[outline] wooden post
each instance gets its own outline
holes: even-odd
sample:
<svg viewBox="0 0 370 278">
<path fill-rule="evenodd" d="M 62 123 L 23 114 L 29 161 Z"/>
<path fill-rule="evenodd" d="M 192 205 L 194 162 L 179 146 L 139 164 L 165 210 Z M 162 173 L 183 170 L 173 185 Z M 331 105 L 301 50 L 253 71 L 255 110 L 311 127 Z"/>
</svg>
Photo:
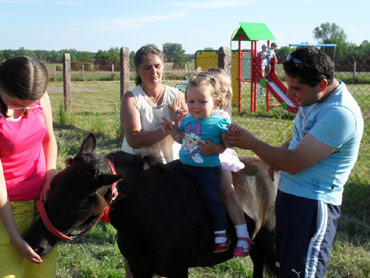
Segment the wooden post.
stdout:
<svg viewBox="0 0 370 278">
<path fill-rule="evenodd" d="M 187 62 L 184 67 L 185 67 L 185 80 L 189 79 L 188 78 L 188 69 Z"/>
<path fill-rule="evenodd" d="M 63 81 L 64 101 L 64 105 L 65 109 L 69 114 L 71 111 L 71 63 L 70 54 L 68 53 L 64 53 L 63 56 Z"/>
<path fill-rule="evenodd" d="M 231 64 L 232 58 L 232 53 L 230 48 L 228 47 L 220 47 L 218 51 L 218 67 L 224 70 L 229 75 L 231 82 L 232 80 Z M 227 111 L 231 118 L 232 103 L 232 99 L 230 99 L 229 106 L 228 104 Z"/>
<path fill-rule="evenodd" d="M 120 69 L 121 67 L 120 74 L 120 95 L 121 99 L 123 95 L 127 90 L 128 92 L 130 85 L 130 63 L 129 48 L 125 47 L 121 47 L 120 52 Z"/>
<path fill-rule="evenodd" d="M 112 64 L 111 67 L 111 72 L 114 73 L 114 64 Z"/>
<path fill-rule="evenodd" d="M 85 81 L 85 68 L 83 63 L 82 66 L 82 81 Z"/>
<path fill-rule="evenodd" d="M 353 79 L 355 83 L 356 78 L 356 74 L 357 68 L 356 70 L 357 66 L 357 62 L 355 60 L 353 68 Z"/>
<path fill-rule="evenodd" d="M 57 65 L 55 63 L 54 65 L 54 81 L 55 83 L 57 79 L 56 76 L 56 69 Z"/>
</svg>

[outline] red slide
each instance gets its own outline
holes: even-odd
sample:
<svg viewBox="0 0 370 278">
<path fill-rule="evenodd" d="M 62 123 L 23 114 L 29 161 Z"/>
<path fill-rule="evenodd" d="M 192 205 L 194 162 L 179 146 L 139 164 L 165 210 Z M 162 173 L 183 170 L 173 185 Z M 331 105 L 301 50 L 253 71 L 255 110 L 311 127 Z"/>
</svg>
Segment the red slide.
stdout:
<svg viewBox="0 0 370 278">
<path fill-rule="evenodd" d="M 286 87 L 278 77 L 274 69 L 273 68 L 269 74 L 270 80 L 266 80 L 267 84 L 267 88 L 281 104 L 283 108 L 284 108 L 291 112 L 296 113 L 297 113 L 299 106 L 298 102 L 297 101 L 294 97 L 290 96 L 287 95 L 287 89 Z"/>
</svg>

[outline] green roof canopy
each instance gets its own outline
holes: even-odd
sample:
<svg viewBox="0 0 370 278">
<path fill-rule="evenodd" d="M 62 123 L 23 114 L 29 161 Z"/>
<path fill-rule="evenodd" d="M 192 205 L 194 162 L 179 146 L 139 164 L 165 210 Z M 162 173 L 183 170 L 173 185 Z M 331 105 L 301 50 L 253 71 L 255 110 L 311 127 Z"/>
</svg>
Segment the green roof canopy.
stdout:
<svg viewBox="0 0 370 278">
<path fill-rule="evenodd" d="M 268 28 L 264 23 L 255 23 L 239 22 L 240 26 L 235 34 L 232 38 L 232 41 L 238 41 L 238 36 L 241 35 L 246 35 L 247 37 L 248 38 L 243 38 L 240 40 L 245 41 L 266 40 L 277 40 Z"/>
</svg>

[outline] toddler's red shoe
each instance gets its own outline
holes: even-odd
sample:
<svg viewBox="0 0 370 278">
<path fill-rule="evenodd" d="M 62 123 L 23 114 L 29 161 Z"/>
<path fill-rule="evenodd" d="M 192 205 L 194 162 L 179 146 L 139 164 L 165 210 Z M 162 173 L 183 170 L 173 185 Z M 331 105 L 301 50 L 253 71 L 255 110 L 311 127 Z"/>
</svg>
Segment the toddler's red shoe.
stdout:
<svg viewBox="0 0 370 278">
<path fill-rule="evenodd" d="M 237 246 L 234 250 L 233 252 L 233 256 L 244 257 L 248 256 L 250 252 L 251 247 L 253 244 L 253 243 L 250 239 L 250 238 L 243 237 L 239 237 L 238 240 L 242 241 L 246 241 L 248 243 L 248 247 Z"/>
<path fill-rule="evenodd" d="M 228 249 L 231 242 L 229 238 L 228 234 L 217 234 L 218 237 L 225 237 L 226 239 L 226 241 L 221 243 L 215 243 L 215 244 L 213 248 L 213 253 L 219 253 L 226 252 Z"/>
</svg>

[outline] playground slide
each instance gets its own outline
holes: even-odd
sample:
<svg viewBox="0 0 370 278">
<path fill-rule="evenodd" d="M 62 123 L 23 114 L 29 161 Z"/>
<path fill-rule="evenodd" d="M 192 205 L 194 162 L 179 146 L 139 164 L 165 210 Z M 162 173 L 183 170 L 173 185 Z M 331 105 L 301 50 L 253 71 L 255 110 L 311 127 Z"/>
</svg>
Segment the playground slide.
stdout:
<svg viewBox="0 0 370 278">
<path fill-rule="evenodd" d="M 286 87 L 277 76 L 275 71 L 271 71 L 269 75 L 270 79 L 270 81 L 266 80 L 268 89 L 281 104 L 283 108 L 284 108 L 291 112 L 295 113 L 298 111 L 299 105 L 297 101 L 294 97 L 289 97 L 287 94 L 287 89 Z"/>
</svg>

